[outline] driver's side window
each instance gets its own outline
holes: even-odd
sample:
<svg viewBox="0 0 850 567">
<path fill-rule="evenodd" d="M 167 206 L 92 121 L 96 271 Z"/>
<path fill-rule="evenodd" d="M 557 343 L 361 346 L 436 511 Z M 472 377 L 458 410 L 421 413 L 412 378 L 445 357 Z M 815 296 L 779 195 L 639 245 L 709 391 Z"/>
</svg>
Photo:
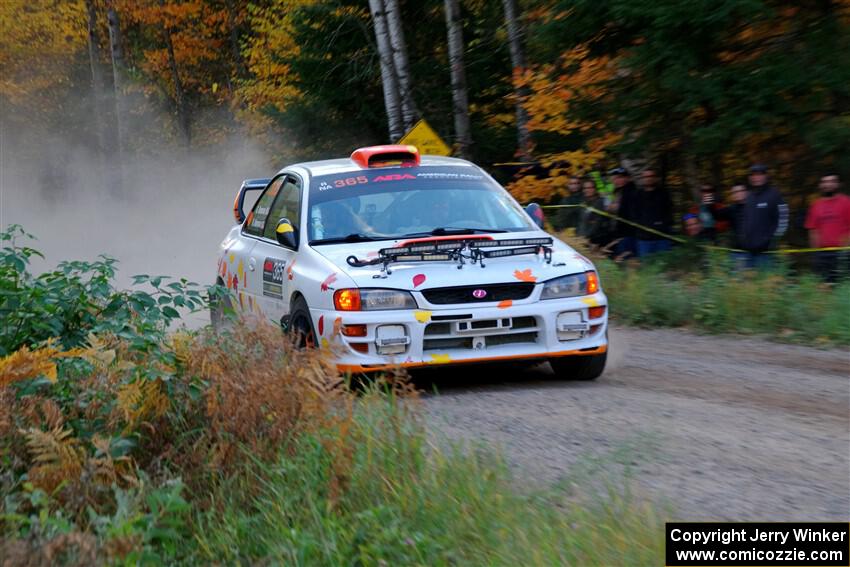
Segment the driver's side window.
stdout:
<svg viewBox="0 0 850 567">
<path fill-rule="evenodd" d="M 296 235 L 299 231 L 300 227 L 300 218 L 301 190 L 299 181 L 293 176 L 289 175 L 285 177 L 282 185 L 277 198 L 272 206 L 263 234 L 264 237 L 274 240 L 278 221 L 282 218 L 287 218 L 296 230 Z"/>
<path fill-rule="evenodd" d="M 272 205 L 280 190 L 281 186 L 285 179 L 284 175 L 273 180 L 258 200 L 246 219 L 243 229 L 244 233 L 254 236 L 262 236 L 266 224 L 275 224 L 277 220 L 272 220 L 267 223 L 267 219 L 271 219 L 270 213 Z"/>
</svg>

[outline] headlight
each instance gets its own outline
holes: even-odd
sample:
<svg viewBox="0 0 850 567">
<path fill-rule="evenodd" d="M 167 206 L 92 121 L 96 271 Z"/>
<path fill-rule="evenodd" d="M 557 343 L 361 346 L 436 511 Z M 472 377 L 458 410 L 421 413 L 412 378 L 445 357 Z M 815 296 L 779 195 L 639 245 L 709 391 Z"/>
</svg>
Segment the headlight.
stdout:
<svg viewBox="0 0 850 567">
<path fill-rule="evenodd" d="M 336 309 L 340 311 L 415 309 L 417 305 L 412 295 L 408 291 L 383 289 L 341 289 L 334 292 L 334 304 Z"/>
<path fill-rule="evenodd" d="M 600 290 L 598 277 L 595 271 L 588 271 L 588 272 L 560 277 L 546 282 L 541 295 L 541 299 L 549 299 L 573 297 L 594 294 Z"/>
</svg>

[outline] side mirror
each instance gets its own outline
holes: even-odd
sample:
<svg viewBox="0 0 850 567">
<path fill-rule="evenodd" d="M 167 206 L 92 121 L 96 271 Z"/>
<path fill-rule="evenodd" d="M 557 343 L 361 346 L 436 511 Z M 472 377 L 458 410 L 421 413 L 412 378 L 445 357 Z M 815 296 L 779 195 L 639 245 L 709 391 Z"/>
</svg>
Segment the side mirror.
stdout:
<svg viewBox="0 0 850 567">
<path fill-rule="evenodd" d="M 276 228 L 276 238 L 279 244 L 285 247 L 293 249 L 297 248 L 297 234 L 296 229 L 287 218 L 281 218 L 278 222 Z"/>
<path fill-rule="evenodd" d="M 542 229 L 544 225 L 544 213 L 542 207 L 536 203 L 532 203 L 526 206 L 525 210 L 529 215 L 534 220 L 538 227 Z"/>
</svg>

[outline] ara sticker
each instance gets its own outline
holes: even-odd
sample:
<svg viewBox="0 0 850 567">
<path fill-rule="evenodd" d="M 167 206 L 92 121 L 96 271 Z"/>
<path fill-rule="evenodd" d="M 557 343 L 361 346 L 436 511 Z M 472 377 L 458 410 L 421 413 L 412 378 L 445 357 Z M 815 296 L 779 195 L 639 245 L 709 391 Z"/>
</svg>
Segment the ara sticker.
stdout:
<svg viewBox="0 0 850 567">
<path fill-rule="evenodd" d="M 330 275 L 322 282 L 320 287 L 323 292 L 329 290 L 329 286 L 335 282 L 337 278 L 336 272 Z"/>
<path fill-rule="evenodd" d="M 535 283 L 537 279 L 537 277 L 533 275 L 531 269 L 526 269 L 521 271 L 516 269 L 513 274 L 515 278 L 519 280 L 524 282 Z"/>
<path fill-rule="evenodd" d="M 417 274 L 412 277 L 413 287 L 415 288 L 417 287 L 426 281 L 426 276 L 423 274 Z"/>
<path fill-rule="evenodd" d="M 286 270 L 286 261 L 270 257 L 266 257 L 263 263 L 263 295 L 280 299 L 282 299 L 282 287 L 284 279 L 284 274 Z"/>
<path fill-rule="evenodd" d="M 394 174 L 382 175 L 375 177 L 372 181 L 377 183 L 378 182 L 394 181 L 409 180 L 414 180 L 417 178 L 410 174 L 404 173 L 406 174 Z"/>
</svg>

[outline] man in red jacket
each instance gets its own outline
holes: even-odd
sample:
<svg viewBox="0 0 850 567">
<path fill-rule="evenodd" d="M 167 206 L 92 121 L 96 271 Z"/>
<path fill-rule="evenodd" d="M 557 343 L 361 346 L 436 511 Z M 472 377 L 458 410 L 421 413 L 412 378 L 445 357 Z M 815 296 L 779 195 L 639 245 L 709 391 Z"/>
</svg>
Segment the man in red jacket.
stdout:
<svg viewBox="0 0 850 567">
<path fill-rule="evenodd" d="M 811 206 L 807 215 L 805 226 L 809 231 L 810 246 L 816 248 L 841 247 L 850 246 L 850 197 L 838 192 L 840 181 L 838 175 L 830 174 L 821 177 L 819 186 L 821 195 Z M 847 269 L 847 251 L 826 251 L 815 253 L 815 270 L 828 281 L 835 281 L 840 272 Z"/>
</svg>

